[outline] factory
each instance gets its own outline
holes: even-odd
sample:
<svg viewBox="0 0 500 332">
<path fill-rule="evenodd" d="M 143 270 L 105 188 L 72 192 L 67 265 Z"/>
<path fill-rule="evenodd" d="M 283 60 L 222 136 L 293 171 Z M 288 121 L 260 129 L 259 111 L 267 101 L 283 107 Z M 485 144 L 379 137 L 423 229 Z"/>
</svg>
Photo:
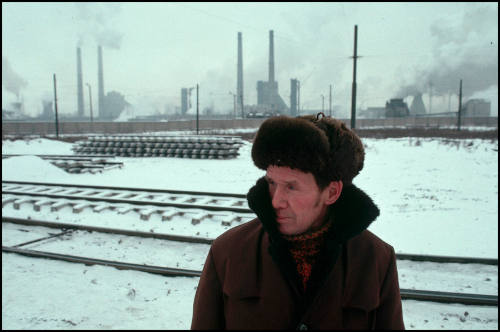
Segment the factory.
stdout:
<svg viewBox="0 0 500 332">
<path fill-rule="evenodd" d="M 226 116 L 246 118 L 259 118 L 280 115 L 296 116 L 300 114 L 300 81 L 295 78 L 290 78 L 290 99 L 287 104 L 279 93 L 279 87 L 275 75 L 274 30 L 269 30 L 268 75 L 267 80 L 258 80 L 255 86 L 257 94 L 257 100 L 252 103 L 244 98 L 243 65 L 243 49 L 242 32 L 237 32 L 236 94 L 233 94 L 234 100 L 234 112 Z M 104 81 L 103 46 L 97 45 L 97 109 L 93 111 L 91 88 L 88 82 L 88 100 L 85 95 L 82 68 L 82 52 L 79 46 L 76 51 L 77 105 L 76 112 L 71 115 L 64 112 L 58 116 L 67 121 L 115 121 L 129 105 L 125 100 L 124 96 L 114 90 L 105 94 Z M 385 107 L 369 107 L 364 110 L 359 110 L 360 118 L 378 118 L 432 116 L 444 115 L 444 113 L 434 113 L 427 111 L 422 99 L 422 93 L 416 93 L 409 108 L 402 98 L 394 98 L 387 101 Z M 462 106 L 462 115 L 466 117 L 486 117 L 491 116 L 491 104 L 488 100 L 476 99 L 471 99 Z M 196 106 L 193 100 L 195 87 L 182 87 L 180 93 L 180 106 L 175 107 L 181 112 L 172 117 L 182 119 L 194 117 L 193 112 L 187 112 Z M 11 110 L 2 110 L 2 120 L 35 120 L 35 117 L 29 119 L 19 118 L 23 113 L 24 103 L 20 100 L 12 104 Z M 55 115 L 53 101 L 44 100 L 42 113 L 36 119 L 42 121 L 51 121 Z M 128 121 L 153 121 L 157 120 L 168 121 L 169 115 L 165 114 L 156 114 L 135 118 Z M 204 108 L 203 115 L 218 118 L 217 114 L 213 114 L 213 108 L 208 113 Z M 85 112 L 85 99 L 89 101 L 87 107 L 89 111 Z"/>
<path fill-rule="evenodd" d="M 236 115 L 242 114 L 246 117 L 262 117 L 280 114 L 289 114 L 293 116 L 297 115 L 298 83 L 298 79 L 291 79 L 291 98 L 289 108 L 279 93 L 278 83 L 275 78 L 274 43 L 274 30 L 269 30 L 269 49 L 268 72 L 268 77 L 267 81 L 260 80 L 256 82 L 257 96 L 257 103 L 253 105 L 245 105 L 243 91 L 243 72 L 242 33 L 238 31 L 237 40 L 237 82 L 235 100 L 235 111 Z M 191 107 L 191 97 L 193 88 L 181 88 L 181 114 L 184 116 Z"/>
</svg>

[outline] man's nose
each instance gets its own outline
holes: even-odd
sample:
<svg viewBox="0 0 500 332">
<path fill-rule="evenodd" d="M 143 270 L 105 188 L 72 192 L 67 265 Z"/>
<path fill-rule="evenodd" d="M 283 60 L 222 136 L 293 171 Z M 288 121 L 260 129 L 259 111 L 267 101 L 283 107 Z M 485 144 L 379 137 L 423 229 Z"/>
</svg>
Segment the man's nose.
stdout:
<svg viewBox="0 0 500 332">
<path fill-rule="evenodd" d="M 275 209 L 279 209 L 286 208 L 287 202 L 285 193 L 282 191 L 284 190 L 279 187 L 281 186 L 276 186 L 276 187 L 273 194 L 272 192 L 272 204 Z"/>
</svg>

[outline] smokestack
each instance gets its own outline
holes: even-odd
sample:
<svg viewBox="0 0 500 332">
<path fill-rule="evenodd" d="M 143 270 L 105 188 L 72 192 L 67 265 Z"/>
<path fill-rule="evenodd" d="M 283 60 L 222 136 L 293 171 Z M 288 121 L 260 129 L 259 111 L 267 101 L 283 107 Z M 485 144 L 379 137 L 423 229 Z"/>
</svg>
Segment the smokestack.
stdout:
<svg viewBox="0 0 500 332">
<path fill-rule="evenodd" d="M 78 117 L 83 117 L 84 115 L 84 109 L 83 88 L 82 68 L 81 55 L 81 51 L 80 47 L 77 47 L 77 91 L 78 107 L 77 111 Z"/>
<path fill-rule="evenodd" d="M 275 81 L 274 72 L 274 49 L 273 34 L 273 30 L 270 30 L 269 35 L 269 82 L 273 82 Z"/>
<path fill-rule="evenodd" d="M 103 67 L 102 52 L 102 48 L 99 44 L 98 49 L 98 117 L 103 117 L 104 115 L 104 91 L 103 72 Z"/>
<path fill-rule="evenodd" d="M 237 74 L 237 103 L 235 104 L 239 105 L 239 109 L 243 112 L 243 84 L 242 53 L 242 33 L 238 31 L 238 53 Z"/>
</svg>

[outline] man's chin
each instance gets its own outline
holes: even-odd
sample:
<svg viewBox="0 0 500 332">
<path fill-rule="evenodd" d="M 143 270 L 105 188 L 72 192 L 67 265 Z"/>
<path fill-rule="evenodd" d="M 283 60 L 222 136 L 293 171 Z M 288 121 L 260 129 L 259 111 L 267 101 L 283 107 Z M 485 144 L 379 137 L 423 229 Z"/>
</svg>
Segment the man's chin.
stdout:
<svg viewBox="0 0 500 332">
<path fill-rule="evenodd" d="M 287 225 L 280 224 L 278 227 L 279 230 L 281 234 L 289 236 L 299 234 L 300 232 L 296 229 Z"/>
</svg>

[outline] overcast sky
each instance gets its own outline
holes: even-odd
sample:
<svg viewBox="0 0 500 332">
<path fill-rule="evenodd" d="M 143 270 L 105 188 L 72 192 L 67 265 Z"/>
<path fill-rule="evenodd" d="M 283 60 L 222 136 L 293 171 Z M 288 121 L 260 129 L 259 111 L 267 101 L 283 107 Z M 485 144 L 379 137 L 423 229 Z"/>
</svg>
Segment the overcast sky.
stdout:
<svg viewBox="0 0 500 332">
<path fill-rule="evenodd" d="M 200 108 L 211 106 L 219 112 L 233 108 L 232 93 L 236 93 L 237 33 L 242 31 L 243 47 L 243 71 L 245 104 L 257 104 L 256 81 L 268 79 L 269 30 L 274 30 L 275 75 L 282 98 L 289 106 L 290 78 L 297 78 L 301 83 L 301 105 L 303 109 L 322 109 L 322 94 L 328 107 L 329 85 L 333 85 L 333 103 L 346 112 L 350 109 L 353 63 L 354 26 L 358 24 L 357 107 L 363 109 L 370 106 L 384 106 L 388 99 L 410 95 L 418 91 L 424 93 L 423 100 L 428 108 L 430 84 L 433 92 L 432 112 L 447 112 L 449 105 L 456 110 L 459 80 L 463 79 L 464 98 L 477 97 L 489 98 L 492 103 L 492 113 L 498 114 L 498 6 L 497 2 L 395 3 L 206 3 L 16 3 L 2 2 L 2 108 L 10 109 L 10 103 L 20 98 L 24 103 L 26 113 L 36 115 L 42 111 L 42 100 L 53 100 L 53 73 L 57 75 L 58 109 L 64 113 L 76 113 L 77 101 L 76 47 L 81 46 L 85 95 L 85 114 L 89 113 L 88 82 L 92 88 L 93 108 L 97 109 L 97 45 L 103 45 L 104 79 L 105 92 L 118 91 L 133 105 L 136 115 L 160 112 L 180 106 L 180 92 L 183 87 L 200 86 Z"/>
</svg>

